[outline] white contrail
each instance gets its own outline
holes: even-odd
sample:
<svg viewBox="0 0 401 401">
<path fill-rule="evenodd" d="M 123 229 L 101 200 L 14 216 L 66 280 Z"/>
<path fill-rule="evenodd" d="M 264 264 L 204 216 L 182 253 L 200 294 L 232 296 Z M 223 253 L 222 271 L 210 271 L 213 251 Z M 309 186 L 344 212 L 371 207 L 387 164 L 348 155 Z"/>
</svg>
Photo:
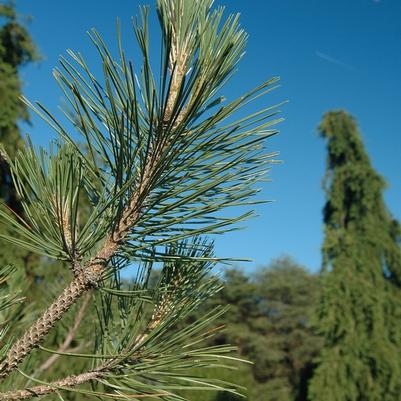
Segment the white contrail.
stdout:
<svg viewBox="0 0 401 401">
<path fill-rule="evenodd" d="M 319 51 L 315 51 L 315 55 L 324 60 L 331 63 L 343 68 L 344 68 L 350 71 L 355 71 L 355 68 L 335 58 L 323 53 Z"/>
</svg>

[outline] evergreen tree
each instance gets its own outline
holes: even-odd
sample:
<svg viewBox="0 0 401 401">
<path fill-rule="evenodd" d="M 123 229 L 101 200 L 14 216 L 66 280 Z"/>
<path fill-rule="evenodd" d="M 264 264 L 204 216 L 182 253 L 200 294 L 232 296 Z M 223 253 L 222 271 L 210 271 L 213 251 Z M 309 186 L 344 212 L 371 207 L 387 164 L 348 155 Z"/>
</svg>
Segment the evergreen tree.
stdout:
<svg viewBox="0 0 401 401">
<path fill-rule="evenodd" d="M 26 28 L 18 20 L 13 3 L 0 3 L 0 142 L 10 158 L 14 159 L 17 151 L 24 144 L 18 125 L 19 121 L 29 122 L 29 117 L 26 105 L 20 99 L 22 87 L 22 83 L 19 77 L 19 68 L 37 59 L 37 52 L 34 44 Z M 0 196 L 10 209 L 21 215 L 22 211 L 10 174 L 9 166 L 4 157 L 0 156 Z M 14 263 L 24 267 L 27 272 L 31 271 L 37 259 L 32 253 L 22 249 L 13 250 L 1 240 L 0 264 Z M 0 228 L 0 232 L 5 233 L 6 227 L 2 224 Z"/>
<path fill-rule="evenodd" d="M 401 322 L 400 318 L 401 294 L 400 288 L 401 278 L 400 226 L 391 216 L 383 201 L 384 180 L 373 168 L 364 147 L 354 119 L 343 110 L 325 114 L 320 127 L 321 136 L 327 141 L 328 156 L 325 184 L 327 202 L 324 209 L 325 237 L 323 248 L 323 265 L 324 287 L 321 304 L 317 313 L 317 325 L 325 340 L 324 348 L 319 359 L 319 365 L 310 385 L 311 401 L 399 401 L 401 388 L 401 356 L 400 352 Z"/>
<path fill-rule="evenodd" d="M 23 216 L 22 206 L 15 189 L 12 179 L 8 162 L 5 157 L 6 153 L 10 159 L 14 160 L 18 150 L 24 146 L 24 140 L 21 135 L 18 123 L 22 121 L 29 124 L 29 116 L 26 104 L 21 101 L 22 83 L 19 75 L 20 69 L 38 58 L 35 46 L 27 30 L 17 17 L 14 2 L 2 2 L 0 7 L 0 140 L 2 150 L 0 160 L 0 196 L 5 205 L 14 213 Z M 30 288 L 28 292 L 29 301 L 39 297 L 34 288 L 39 285 L 40 272 L 34 271 L 37 267 L 38 257 L 31 252 L 22 248 L 12 249 L 5 241 L 1 240 L 0 264 L 3 266 L 7 264 L 13 264 L 23 268 L 25 275 L 25 282 L 29 282 Z M 0 231 L 3 235 L 7 235 L 7 226 L 0 223 Z"/>
<path fill-rule="evenodd" d="M 18 125 L 19 120 L 28 122 L 29 118 L 26 105 L 20 100 L 22 83 L 19 77 L 19 68 L 37 59 L 37 54 L 36 49 L 29 34 L 24 26 L 18 22 L 14 7 L 11 2 L 10 4 L 0 4 L 0 22 L 4 22 L 0 27 L 0 137 L 0 141 L 9 156 L 14 159 L 16 152 L 23 144 Z M 0 195 L 11 208 L 19 209 L 18 202 L 15 198 L 15 193 L 11 190 L 12 186 L 10 181 L 9 168 L 2 157 L 0 168 L 1 168 Z"/>
<path fill-rule="evenodd" d="M 65 399 L 72 392 L 104 399 L 127 399 L 154 398 L 168 401 L 183 400 L 177 391 L 210 389 L 237 392 L 237 387 L 223 381 L 192 374 L 189 368 L 221 367 L 223 357 L 233 348 L 225 345 L 205 347 L 202 342 L 216 331 L 210 326 L 226 309 L 218 306 L 190 324 L 180 326 L 190 313 L 218 291 L 222 284 L 209 273 L 219 259 L 213 255 L 213 245 L 204 235 L 222 233 L 251 215 L 251 211 L 230 217 L 221 212 L 229 207 L 252 204 L 252 198 L 258 191 L 256 185 L 268 169 L 273 155 L 264 150 L 265 139 L 277 132 L 270 127 L 277 123 L 275 107 L 268 107 L 246 116 L 235 116 L 239 109 L 272 90 L 278 79 L 273 78 L 238 99 L 227 102 L 220 94 L 244 53 L 247 36 L 234 15 L 223 20 L 223 8 L 212 8 L 213 0 L 157 0 L 157 9 L 161 31 L 161 52 L 156 69 L 161 75 L 154 76 L 149 48 L 148 8 L 144 8 L 134 29 L 142 57 L 141 69 L 136 73 L 124 50 L 118 33 L 116 58 L 95 30 L 91 31 L 91 38 L 99 54 L 103 75 L 98 78 L 81 55 L 70 51 L 68 59 L 62 58 L 55 75 L 69 105 L 64 114 L 83 137 L 88 152 L 84 152 L 65 127 L 40 104 L 35 106 L 26 101 L 58 134 L 58 140 L 47 149 L 37 149 L 31 142 L 21 148 L 14 159 L 6 156 L 24 214 L 23 219 L 10 214 L 7 208 L 0 209 L 0 218 L 11 233 L 0 236 L 19 247 L 65 264 L 71 279 L 35 322 L 20 335 L 13 330 L 21 299 L 10 292 L 12 280 L 22 285 L 11 268 L 1 270 L 0 318 L 2 325 L 0 355 L 0 400 L 20 400 L 44 395 Z M 89 296 L 96 310 L 93 331 L 94 344 L 74 352 L 47 348 L 43 343 L 65 319 L 74 314 L 76 322 Z M 64 361 L 63 376 L 43 377 L 42 353 L 60 354 Z M 120 279 L 119 270 L 127 265 L 136 269 L 136 277 L 128 288 Z M 156 286 L 148 286 L 153 264 L 163 267 Z M 82 213 L 82 195 L 90 201 L 87 212 Z M 77 359 L 87 361 L 87 368 L 80 370 Z M 51 273 L 44 272 L 43 281 L 51 279 Z"/>
<path fill-rule="evenodd" d="M 254 363 L 254 375 L 258 381 L 264 383 L 264 401 L 307 401 L 307 385 L 314 368 L 314 359 L 320 351 L 322 343 L 321 339 L 315 332 L 311 325 L 313 311 L 317 304 L 320 288 L 319 276 L 312 274 L 288 257 L 284 257 L 273 261 L 268 268 L 260 271 L 255 278 L 259 300 L 260 317 L 253 324 L 253 332 L 263 336 L 262 342 L 256 338 L 249 344 L 251 359 Z"/>
<path fill-rule="evenodd" d="M 236 375 L 238 382 L 248 388 L 246 395 L 253 401 L 307 401 L 307 385 L 314 367 L 314 359 L 320 350 L 322 341 L 314 332 L 311 326 L 311 318 L 318 299 L 320 285 L 319 277 L 310 273 L 287 256 L 276 260 L 251 275 L 245 275 L 241 270 L 227 271 L 224 278 L 225 287 L 208 305 L 230 304 L 229 312 L 220 319 L 219 323 L 227 328 L 211 340 L 213 344 L 225 343 L 236 344 L 239 350 L 239 356 L 252 362 L 252 365 L 247 365 Z M 228 394 L 220 394 L 217 400 L 236 400 L 235 396 Z"/>
</svg>

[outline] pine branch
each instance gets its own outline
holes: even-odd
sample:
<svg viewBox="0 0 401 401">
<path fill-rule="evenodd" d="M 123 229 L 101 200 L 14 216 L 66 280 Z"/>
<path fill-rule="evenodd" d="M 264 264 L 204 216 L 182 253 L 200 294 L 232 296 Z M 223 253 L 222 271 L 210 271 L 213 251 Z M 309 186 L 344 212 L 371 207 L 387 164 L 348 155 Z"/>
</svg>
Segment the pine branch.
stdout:
<svg viewBox="0 0 401 401">
<path fill-rule="evenodd" d="M 102 377 L 102 373 L 95 371 L 91 371 L 78 375 L 70 376 L 47 385 L 41 385 L 30 388 L 29 389 L 0 393 L 0 401 L 18 401 L 55 393 L 63 389 L 70 389 L 82 384 L 88 383 Z M 160 393 L 146 394 L 140 394 L 130 395 L 129 399 L 136 399 L 149 398 L 167 396 L 170 394 L 166 392 L 158 392 Z M 122 394 L 116 399 L 128 399 Z"/>
<path fill-rule="evenodd" d="M 136 400 L 159 390 L 207 388 L 227 391 L 227 383 L 212 379 L 196 380 L 188 376 L 188 366 L 214 366 L 231 347 L 193 349 L 204 339 L 204 332 L 216 316 L 224 313 L 224 308 L 218 308 L 177 333 L 172 330 L 200 304 L 218 291 L 219 285 L 206 277 L 215 262 L 210 246 L 200 240 L 200 235 L 221 233 L 253 214 L 249 211 L 233 218 L 215 214 L 226 208 L 257 203 L 248 200 L 259 191 L 254 185 L 261 180 L 273 155 L 264 153 L 263 140 L 278 132 L 269 128 L 280 120 L 269 120 L 277 113 L 268 107 L 236 120 L 228 120 L 235 112 L 273 89 L 278 79 L 274 78 L 210 114 L 209 110 L 223 102 L 223 97 L 217 97 L 221 88 L 231 76 L 244 51 L 247 35 L 238 25 L 238 16 L 231 16 L 222 24 L 223 9 L 212 10 L 213 0 L 157 0 L 163 40 L 161 77 L 157 88 L 149 57 L 147 9 L 143 9 L 143 27 L 136 26 L 135 31 L 143 58 L 140 75 L 135 74 L 131 61 L 127 63 L 118 34 L 119 61 L 115 60 L 98 33 L 92 30 L 91 38 L 100 55 L 103 68 L 103 83 L 90 70 L 81 55 L 69 52 L 74 62 L 61 58 L 62 69 L 55 72 L 55 76 L 72 110 L 64 114 L 85 138 L 88 152 L 83 152 L 74 139 L 45 107 L 29 105 L 60 135 L 60 141 L 49 151 L 42 149 L 37 151 L 31 143 L 20 152 L 11 166 L 12 176 L 27 218 L 16 220 L 0 208 L 0 218 L 8 225 L 13 236 L 0 235 L 16 245 L 51 258 L 68 262 L 74 278 L 37 321 L 13 345 L 11 337 L 1 354 L 0 379 L 5 379 L 14 370 L 40 384 L 34 388 L 0 394 L 0 399 L 19 400 L 52 393 L 99 379 L 107 388 L 127 390 Z M 41 382 L 18 370 L 17 366 L 41 342 L 58 321 L 81 297 L 100 286 L 102 290 L 96 300 L 98 323 L 94 353 L 79 355 L 93 360 L 94 370 L 50 383 Z M 139 259 L 142 265 L 137 283 L 128 291 L 121 285 L 118 270 Z M 152 263 L 163 262 L 162 278 L 154 291 L 147 286 Z M 61 348 L 64 352 L 70 344 L 85 313 L 86 298 Z M 90 214 L 81 225 L 78 218 L 81 191 L 90 202 Z M 128 398 L 117 392 L 96 395 L 118 399 Z M 38 370 L 48 369 L 59 355 L 49 358 Z M 153 316 L 147 315 L 146 302 L 154 304 Z M 163 393 L 164 398 L 183 399 L 178 395 Z M 106 279 L 113 283 L 105 289 Z"/>
<path fill-rule="evenodd" d="M 54 382 L 48 385 L 41 385 L 37 386 L 27 389 L 0 393 L 0 401 L 13 401 L 29 399 L 40 396 L 54 393 L 59 390 L 63 388 L 72 388 L 99 378 L 103 375 L 98 371 L 91 371 L 77 375 L 69 376 L 63 379 Z"/>
<path fill-rule="evenodd" d="M 5 359 L 0 366 L 0 378 L 4 379 L 15 369 L 25 356 L 29 354 L 49 332 L 55 324 L 86 291 L 89 290 L 91 283 L 86 274 L 83 274 L 74 278 L 70 284 L 66 287 L 62 293 L 46 310 L 42 315 L 9 350 Z"/>
<path fill-rule="evenodd" d="M 86 310 L 89 304 L 91 298 L 91 294 L 87 293 L 84 298 L 83 302 L 75 318 L 73 325 L 67 334 L 63 342 L 57 350 L 57 352 L 51 356 L 37 369 L 36 374 L 37 375 L 47 370 L 58 360 L 61 355 L 60 354 L 68 350 L 71 344 L 75 337 L 85 315 Z"/>
<path fill-rule="evenodd" d="M 18 401 L 55 393 L 61 390 L 66 390 L 71 389 L 80 385 L 89 383 L 95 380 L 101 379 L 106 374 L 102 371 L 107 371 L 107 365 L 98 367 L 96 370 L 94 370 L 76 375 L 72 375 L 62 379 L 46 384 L 40 385 L 22 390 L 3 392 L 5 393 L 0 393 L 0 401 Z M 166 392 L 161 393 L 129 395 L 133 399 L 156 397 L 170 395 Z M 114 398 L 118 399 L 127 399 L 123 394 Z M 98 395 L 103 395 L 99 393 Z"/>
<path fill-rule="evenodd" d="M 128 231 L 130 226 L 134 224 L 139 215 L 140 204 L 139 199 L 142 198 L 138 195 L 133 197 L 128 207 L 122 217 L 122 221 L 120 225 L 120 229 L 115 231 L 114 235 L 107 238 L 103 247 L 100 252 L 84 266 L 62 293 L 43 314 L 10 349 L 5 360 L 0 366 L 0 378 L 4 378 L 8 376 L 29 353 L 40 343 L 53 327 L 80 297 L 100 282 L 106 270 L 109 261 L 118 249 L 118 245 L 124 238 Z"/>
</svg>

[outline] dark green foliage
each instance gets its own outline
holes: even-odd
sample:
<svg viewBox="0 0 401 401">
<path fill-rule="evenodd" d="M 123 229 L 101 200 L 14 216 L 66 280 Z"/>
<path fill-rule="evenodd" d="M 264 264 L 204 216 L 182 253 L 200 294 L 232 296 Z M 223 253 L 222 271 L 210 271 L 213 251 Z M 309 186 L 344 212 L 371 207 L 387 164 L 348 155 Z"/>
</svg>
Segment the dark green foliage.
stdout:
<svg viewBox="0 0 401 401">
<path fill-rule="evenodd" d="M 264 341 L 259 341 L 255 338 L 252 345 L 253 357 L 252 359 L 255 363 L 254 374 L 257 379 L 266 383 L 264 387 L 266 394 L 265 400 L 306 400 L 306 385 L 313 368 L 313 360 L 321 345 L 321 339 L 311 330 L 310 319 L 318 298 L 319 284 L 319 278 L 287 258 L 274 261 L 268 270 L 263 270 L 255 277 L 259 287 L 258 291 L 262 298 L 259 302 L 261 317 L 255 320 L 253 332 L 257 332 L 264 336 Z"/>
<path fill-rule="evenodd" d="M 22 85 L 19 76 L 19 68 L 37 58 L 37 52 L 27 30 L 17 20 L 16 13 L 12 3 L 0 4 L 0 142 L 10 158 L 14 158 L 16 152 L 23 144 L 18 125 L 19 121 L 29 122 L 29 118 L 26 106 L 20 100 Z M 10 176 L 9 166 L 1 151 L 0 160 L 0 196 L 12 211 L 20 214 L 22 210 Z M 11 250 L 1 241 L 3 251 L 0 256 L 0 265 L 11 263 L 29 268 L 32 264 L 32 257 L 26 252 L 22 250 Z M 5 233 L 5 227 L 0 225 L 0 232 Z"/>
<path fill-rule="evenodd" d="M 29 121 L 28 113 L 26 107 L 20 100 L 22 84 L 19 77 L 18 68 L 37 59 L 37 52 L 28 32 L 24 26 L 20 24 L 16 17 L 16 13 L 11 3 L 6 5 L 0 3 L 0 106 L 0 141 L 11 158 L 14 158 L 16 150 L 20 148 L 23 143 L 20 134 L 18 124 L 18 120 Z M 7 200 L 10 198 L 9 189 L 9 179 L 4 175 L 8 172 L 3 170 L 5 166 L 1 165 L 2 176 L 1 187 L 1 196 Z"/>
<path fill-rule="evenodd" d="M 37 52 L 28 31 L 17 18 L 13 3 L 0 3 L 0 146 L 7 152 L 9 159 L 14 159 L 17 151 L 22 147 L 24 142 L 18 125 L 20 121 L 29 122 L 29 117 L 26 106 L 20 99 L 22 88 L 22 83 L 19 76 L 20 68 L 37 59 Z M 0 266 L 12 264 L 18 267 L 19 275 L 25 284 L 27 307 L 19 311 L 19 323 L 18 328 L 14 325 L 16 333 L 32 320 L 32 301 L 39 298 L 37 294 L 43 294 L 43 288 L 36 292 L 36 287 L 40 287 L 38 266 L 39 258 L 31 252 L 20 249 L 12 249 L 1 239 Z M 10 214 L 15 213 L 19 215 L 23 214 L 21 205 L 11 178 L 9 164 L 5 157 L 5 153 L 0 149 L 0 197 L 8 209 Z M 8 235 L 9 231 L 2 222 L 0 229 L 0 235 Z"/>
<path fill-rule="evenodd" d="M 287 257 L 275 261 L 267 267 L 250 276 L 244 274 L 241 270 L 227 271 L 225 275 L 225 287 L 209 304 L 230 304 L 229 312 L 218 322 L 225 325 L 226 329 L 212 341 L 216 343 L 225 343 L 234 344 L 238 347 L 240 356 L 252 362 L 252 365 L 245 365 L 238 371 L 230 374 L 237 379 L 236 383 L 247 387 L 247 397 L 253 401 L 303 401 L 307 399 L 307 384 L 314 367 L 313 361 L 321 346 L 321 340 L 310 327 L 310 319 L 318 297 L 319 287 L 319 277 L 310 273 Z M 237 400 L 233 395 L 220 393 L 215 401 L 232 401 Z M 222 373 L 216 372 L 217 377 Z"/>
<path fill-rule="evenodd" d="M 399 401 L 401 386 L 401 357 L 400 350 L 401 316 L 400 305 L 401 293 L 399 288 L 401 276 L 400 226 L 392 217 L 385 206 L 382 193 L 385 188 L 385 181 L 373 168 L 366 153 L 354 119 L 344 111 L 326 113 L 320 127 L 321 135 L 327 142 L 328 153 L 325 185 L 327 202 L 324 209 L 325 239 L 323 247 L 324 290 L 317 314 L 317 325 L 325 340 L 324 348 L 319 359 L 320 364 L 312 381 L 310 389 L 312 401 Z"/>
</svg>

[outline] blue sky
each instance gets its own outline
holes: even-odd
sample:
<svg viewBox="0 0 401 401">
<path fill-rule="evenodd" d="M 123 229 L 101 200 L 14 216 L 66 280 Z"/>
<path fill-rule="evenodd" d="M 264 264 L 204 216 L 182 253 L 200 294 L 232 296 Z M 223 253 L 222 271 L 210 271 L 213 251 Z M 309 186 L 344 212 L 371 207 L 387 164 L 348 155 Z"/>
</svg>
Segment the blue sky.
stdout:
<svg viewBox="0 0 401 401">
<path fill-rule="evenodd" d="M 325 161 L 324 143 L 317 135 L 317 127 L 323 113 L 329 110 L 342 108 L 352 113 L 358 120 L 366 146 L 375 167 L 388 181 L 389 187 L 385 195 L 388 206 L 395 216 L 401 218 L 401 0 L 220 0 L 215 3 L 227 5 L 227 12 L 240 12 L 242 25 L 250 34 L 248 50 L 236 76 L 230 83 L 226 93 L 230 96 L 239 95 L 273 75 L 281 75 L 281 87 L 273 94 L 265 98 L 258 106 L 289 99 L 289 103 L 282 108 L 286 121 L 280 125 L 281 134 L 268 142 L 268 149 L 280 151 L 281 165 L 275 166 L 270 177 L 273 181 L 263 185 L 263 197 L 275 201 L 257 208 L 259 218 L 248 221 L 246 229 L 217 238 L 218 255 L 251 258 L 255 261 L 246 265 L 249 269 L 267 263 L 273 258 L 288 254 L 312 270 L 317 270 L 320 265 L 320 248 L 322 240 L 322 208 L 324 201 L 321 185 Z M 65 1 L 43 0 L 17 0 L 18 12 L 34 17 L 29 28 L 44 58 L 40 63 L 23 69 L 24 93 L 31 100 L 39 100 L 53 111 L 60 102 L 60 93 L 51 76 L 52 69 L 57 63 L 58 56 L 68 48 L 80 51 L 91 61 L 95 54 L 84 32 L 95 26 L 109 44 L 114 42 L 116 16 L 121 17 L 127 53 L 133 48 L 134 38 L 130 31 L 130 16 L 136 15 L 139 4 L 155 4 L 151 1 L 123 0 L 73 0 Z M 32 127 L 24 127 L 36 143 L 46 145 L 53 134 L 41 121 L 34 117 Z"/>
</svg>

